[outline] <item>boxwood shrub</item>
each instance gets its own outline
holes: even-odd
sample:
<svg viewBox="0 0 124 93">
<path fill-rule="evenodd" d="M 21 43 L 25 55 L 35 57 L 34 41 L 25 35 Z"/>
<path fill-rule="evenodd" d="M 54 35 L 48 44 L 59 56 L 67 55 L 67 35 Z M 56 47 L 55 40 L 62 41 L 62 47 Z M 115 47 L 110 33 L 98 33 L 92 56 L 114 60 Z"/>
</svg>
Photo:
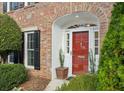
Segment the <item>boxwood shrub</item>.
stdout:
<svg viewBox="0 0 124 93">
<path fill-rule="evenodd" d="M 1 64 L 0 67 L 0 90 L 5 91 L 10 90 L 15 87 L 16 87 L 20 84 L 26 81 L 27 79 L 27 72 L 25 68 L 22 64 Z"/>
<path fill-rule="evenodd" d="M 124 91 L 124 66 L 119 66 L 118 70 L 117 70 L 119 78 L 119 86 L 118 84 L 119 90 L 120 90 Z"/>
<path fill-rule="evenodd" d="M 78 76 L 71 80 L 70 81 L 69 83 L 65 83 L 60 87 L 59 87 L 55 90 L 60 91 L 95 91 L 96 89 L 96 75 L 94 74 L 86 74 Z"/>
<path fill-rule="evenodd" d="M 123 67 L 124 65 L 124 4 L 119 2 L 117 3 L 115 3 L 113 9 L 111 19 L 111 21 L 109 25 L 108 31 L 105 36 L 104 41 L 101 48 L 100 61 L 98 72 L 97 79 L 97 90 L 124 90 L 124 79 L 123 81 L 124 75 Z"/>
</svg>

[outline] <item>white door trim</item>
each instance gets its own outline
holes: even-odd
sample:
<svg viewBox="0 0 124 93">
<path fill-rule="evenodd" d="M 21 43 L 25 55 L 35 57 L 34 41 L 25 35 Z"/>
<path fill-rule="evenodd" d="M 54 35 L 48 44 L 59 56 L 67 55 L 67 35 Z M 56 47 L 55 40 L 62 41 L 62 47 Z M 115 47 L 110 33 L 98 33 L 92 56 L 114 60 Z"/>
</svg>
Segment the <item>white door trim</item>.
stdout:
<svg viewBox="0 0 124 93">
<path fill-rule="evenodd" d="M 68 55 L 68 56 L 70 59 L 66 60 L 67 62 L 64 63 L 69 64 L 67 65 L 69 67 L 69 76 L 72 76 L 73 74 L 72 74 L 72 40 L 74 39 L 72 37 L 73 32 L 84 32 L 84 31 L 88 31 L 88 34 L 89 36 L 88 37 L 89 37 L 88 40 L 89 40 L 89 47 L 88 47 L 88 51 L 89 51 L 89 49 L 92 49 L 94 54 L 94 40 L 95 38 L 94 38 L 94 32 L 95 32 L 95 30 L 93 30 L 93 27 L 80 27 L 80 28 L 74 28 L 74 29 L 64 29 L 65 35 L 64 35 L 65 38 L 66 33 L 69 33 L 70 34 L 70 51 L 69 54 L 66 53 L 65 51 L 65 55 Z M 64 45 L 65 47 L 64 47 L 64 51 L 66 47 L 66 39 L 64 40 L 65 42 L 64 42 Z M 88 71 L 90 70 L 90 67 L 88 66 Z M 89 61 L 88 64 L 89 64 Z M 68 62 L 70 62 L 68 63 Z M 63 44 L 62 44 L 63 45 Z M 70 56 L 69 55 L 70 55 Z"/>
</svg>

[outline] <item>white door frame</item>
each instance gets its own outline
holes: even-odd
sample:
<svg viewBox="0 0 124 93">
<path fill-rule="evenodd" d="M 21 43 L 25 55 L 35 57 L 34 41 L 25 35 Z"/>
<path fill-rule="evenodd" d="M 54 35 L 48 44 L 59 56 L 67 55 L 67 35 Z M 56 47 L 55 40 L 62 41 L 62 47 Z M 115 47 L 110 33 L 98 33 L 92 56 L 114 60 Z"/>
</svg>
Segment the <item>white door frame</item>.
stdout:
<svg viewBox="0 0 124 93">
<path fill-rule="evenodd" d="M 72 72 L 72 40 L 73 40 L 72 36 L 73 32 L 81 32 L 88 31 L 88 38 L 89 36 L 88 40 L 89 42 L 88 53 L 90 48 L 91 49 L 93 50 L 93 54 L 94 52 L 94 48 L 95 50 L 94 45 L 94 40 L 95 40 L 94 36 L 94 32 L 95 32 L 92 27 L 78 27 L 80 28 L 68 29 L 64 29 L 65 33 L 64 38 L 65 39 L 62 45 L 64 45 L 63 50 L 65 51 L 66 49 L 66 41 L 65 37 L 68 32 L 70 35 L 70 40 L 69 38 L 70 44 L 70 51 L 68 55 L 66 52 L 65 53 L 65 59 L 66 63 L 65 61 L 65 66 L 69 67 L 69 75 L 67 76 L 72 76 L 73 75 Z M 88 65 L 88 72 L 90 70 L 90 66 Z M 66 58 L 67 55 L 69 58 Z M 88 63 L 89 64 L 89 60 Z"/>
<path fill-rule="evenodd" d="M 34 33 L 34 31 L 26 31 L 28 32 L 24 32 L 24 52 L 25 56 L 24 57 L 24 64 L 26 68 L 34 69 L 34 66 L 29 66 L 28 63 L 28 57 L 27 46 L 28 42 L 27 37 L 28 34 Z"/>
</svg>

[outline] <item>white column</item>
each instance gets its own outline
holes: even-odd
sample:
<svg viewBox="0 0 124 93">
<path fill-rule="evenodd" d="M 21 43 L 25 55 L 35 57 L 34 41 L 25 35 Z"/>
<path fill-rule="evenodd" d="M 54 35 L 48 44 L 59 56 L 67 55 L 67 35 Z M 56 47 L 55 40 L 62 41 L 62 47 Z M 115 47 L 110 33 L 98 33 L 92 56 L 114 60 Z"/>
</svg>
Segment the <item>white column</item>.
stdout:
<svg viewBox="0 0 124 93">
<path fill-rule="evenodd" d="M 24 6 L 28 6 L 28 2 L 26 2 L 25 1 Z"/>
</svg>

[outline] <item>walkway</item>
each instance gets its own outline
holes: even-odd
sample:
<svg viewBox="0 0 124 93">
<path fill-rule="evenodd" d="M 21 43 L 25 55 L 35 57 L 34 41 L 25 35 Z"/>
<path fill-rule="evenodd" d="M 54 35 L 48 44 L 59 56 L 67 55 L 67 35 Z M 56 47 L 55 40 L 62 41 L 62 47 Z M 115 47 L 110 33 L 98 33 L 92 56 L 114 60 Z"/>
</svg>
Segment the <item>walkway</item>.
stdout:
<svg viewBox="0 0 124 93">
<path fill-rule="evenodd" d="M 70 81 L 66 80 L 55 79 L 51 81 L 50 82 L 46 88 L 45 87 L 45 91 L 55 91 L 58 86 L 59 88 L 62 84 L 67 83 Z"/>
<path fill-rule="evenodd" d="M 46 87 L 50 81 L 50 80 L 44 78 L 38 77 L 32 77 L 30 78 L 29 79 L 29 80 L 22 84 L 21 84 L 20 88 L 21 86 L 23 90 L 26 91 L 43 91 Z"/>
</svg>

